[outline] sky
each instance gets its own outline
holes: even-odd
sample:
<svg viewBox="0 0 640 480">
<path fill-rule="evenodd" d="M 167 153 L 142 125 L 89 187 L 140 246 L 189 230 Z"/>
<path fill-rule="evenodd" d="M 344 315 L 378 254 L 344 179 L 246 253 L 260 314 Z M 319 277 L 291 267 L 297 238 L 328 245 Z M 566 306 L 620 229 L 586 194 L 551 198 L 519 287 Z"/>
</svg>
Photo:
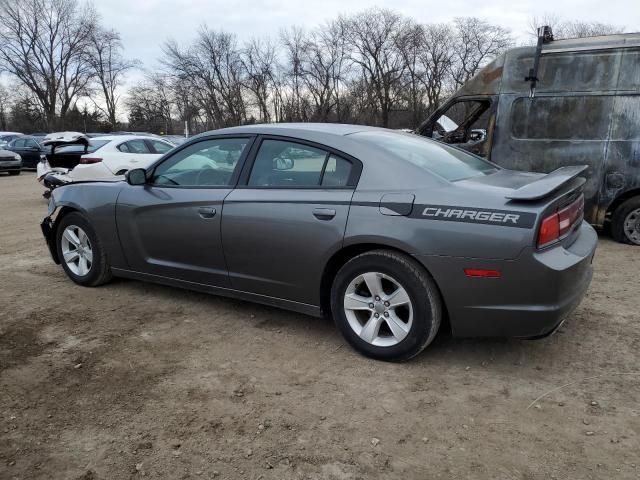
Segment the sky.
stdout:
<svg viewBox="0 0 640 480">
<path fill-rule="evenodd" d="M 640 31 L 640 0 L 430 0 L 378 0 L 374 2 L 363 0 L 113 0 L 95 0 L 94 5 L 102 17 L 104 25 L 114 28 L 121 33 L 127 57 L 141 60 L 146 68 L 152 69 L 161 55 L 161 45 L 170 37 L 185 45 L 194 38 L 199 26 L 206 24 L 210 27 L 236 33 L 241 42 L 255 36 L 277 35 L 281 29 L 293 25 L 312 28 L 343 13 L 347 14 L 360 11 L 373 6 L 390 8 L 422 23 L 448 22 L 457 16 L 475 16 L 511 29 L 517 40 L 525 42 L 531 17 L 552 13 L 567 19 L 596 21 L 624 26 L 626 31 Z"/>
</svg>

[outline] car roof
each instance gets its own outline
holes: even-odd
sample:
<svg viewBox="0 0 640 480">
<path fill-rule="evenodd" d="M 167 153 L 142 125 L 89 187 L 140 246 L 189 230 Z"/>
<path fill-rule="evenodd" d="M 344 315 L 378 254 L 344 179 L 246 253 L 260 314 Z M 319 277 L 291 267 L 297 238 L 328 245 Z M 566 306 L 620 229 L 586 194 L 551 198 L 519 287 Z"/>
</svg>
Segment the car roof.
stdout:
<svg viewBox="0 0 640 480">
<path fill-rule="evenodd" d="M 330 135 L 343 136 L 363 131 L 374 130 L 387 130 L 376 127 L 372 127 L 361 125 L 330 123 L 274 123 L 272 124 L 261 124 L 247 125 L 227 128 L 206 132 L 203 135 L 215 133 L 244 133 L 267 134 L 283 134 L 284 130 L 290 135 L 296 133 L 300 134 L 309 133 L 320 133 Z"/>
<path fill-rule="evenodd" d="M 119 141 L 124 142 L 132 140 L 140 139 L 157 140 L 162 140 L 161 138 L 153 136 L 145 135 L 103 135 L 101 136 L 93 137 L 89 140 L 106 141 Z"/>
</svg>

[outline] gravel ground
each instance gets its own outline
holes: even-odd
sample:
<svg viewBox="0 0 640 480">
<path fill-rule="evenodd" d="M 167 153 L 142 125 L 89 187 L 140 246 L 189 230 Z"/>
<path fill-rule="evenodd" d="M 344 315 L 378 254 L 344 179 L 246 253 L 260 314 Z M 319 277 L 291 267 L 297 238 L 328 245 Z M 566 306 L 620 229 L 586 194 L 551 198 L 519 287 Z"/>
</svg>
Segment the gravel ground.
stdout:
<svg viewBox="0 0 640 480">
<path fill-rule="evenodd" d="M 373 361 L 357 355 L 342 340 L 331 322 L 257 305 L 133 281 L 118 280 L 102 288 L 88 289 L 73 285 L 50 259 L 38 227 L 46 207 L 32 173 L 17 177 L 0 176 L 1 220 L 0 235 L 0 478 L 43 479 L 213 478 L 230 479 L 596 479 L 640 478 L 640 297 L 637 279 L 640 268 L 640 248 L 617 244 L 603 235 L 595 261 L 595 275 L 587 298 L 556 335 L 540 341 L 454 339 L 442 334 L 424 353 L 409 363 L 392 364 Z"/>
</svg>

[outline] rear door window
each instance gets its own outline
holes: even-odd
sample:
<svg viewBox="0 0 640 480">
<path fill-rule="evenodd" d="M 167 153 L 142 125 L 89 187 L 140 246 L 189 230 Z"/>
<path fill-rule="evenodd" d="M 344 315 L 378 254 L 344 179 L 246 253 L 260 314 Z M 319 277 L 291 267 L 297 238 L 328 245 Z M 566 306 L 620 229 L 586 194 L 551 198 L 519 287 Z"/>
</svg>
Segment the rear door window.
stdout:
<svg viewBox="0 0 640 480">
<path fill-rule="evenodd" d="M 351 162 L 328 152 L 324 149 L 285 140 L 267 139 L 263 140 L 257 153 L 247 185 L 257 187 L 281 187 L 304 188 L 325 186 L 330 187 L 343 187 L 348 185 L 352 167 Z"/>
<path fill-rule="evenodd" d="M 147 154 L 152 153 L 145 141 L 141 139 L 131 140 L 126 142 L 122 144 L 117 147 L 120 151 L 128 153 L 141 154 Z"/>
<path fill-rule="evenodd" d="M 156 153 L 163 154 L 169 151 L 173 148 L 173 146 L 161 141 L 155 140 L 149 140 L 149 142 Z"/>
</svg>

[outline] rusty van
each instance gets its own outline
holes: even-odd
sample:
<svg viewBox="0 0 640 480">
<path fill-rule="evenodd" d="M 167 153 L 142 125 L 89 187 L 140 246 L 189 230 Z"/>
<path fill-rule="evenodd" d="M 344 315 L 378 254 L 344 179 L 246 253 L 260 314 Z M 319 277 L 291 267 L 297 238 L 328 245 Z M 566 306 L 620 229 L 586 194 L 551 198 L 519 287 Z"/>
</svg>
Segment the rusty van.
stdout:
<svg viewBox="0 0 640 480">
<path fill-rule="evenodd" d="M 564 166 L 588 164 L 587 181 L 584 188 L 586 202 L 584 218 L 596 227 L 609 228 L 615 239 L 640 246 L 640 33 L 612 35 L 577 39 L 554 40 L 550 27 L 540 27 L 537 45 L 510 49 L 486 66 L 456 92 L 417 129 L 416 133 L 451 144 L 486 158 L 504 168 L 548 173 Z"/>
</svg>

